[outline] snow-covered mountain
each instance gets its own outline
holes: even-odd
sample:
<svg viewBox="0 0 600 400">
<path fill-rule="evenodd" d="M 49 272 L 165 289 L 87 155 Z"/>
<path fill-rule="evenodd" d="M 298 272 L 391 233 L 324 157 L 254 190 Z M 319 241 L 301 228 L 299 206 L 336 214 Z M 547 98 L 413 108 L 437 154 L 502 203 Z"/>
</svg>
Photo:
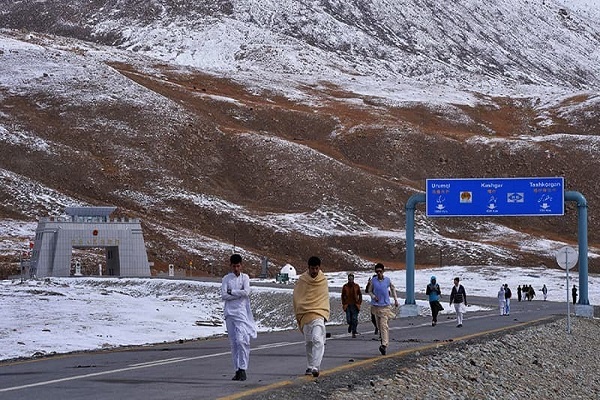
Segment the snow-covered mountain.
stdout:
<svg viewBox="0 0 600 400">
<path fill-rule="evenodd" d="M 15 250 L 29 235 L 15 234 L 20 226 L 34 226 L 35 217 L 60 214 L 65 206 L 77 204 L 109 204 L 119 206 L 119 213 L 143 219 L 150 259 L 159 270 L 169 263 L 186 264 L 190 260 L 204 273 L 219 271 L 232 248 L 244 252 L 258 270 L 260 257 L 267 256 L 275 266 L 290 262 L 299 266 L 312 253 L 322 255 L 331 269 L 367 268 L 375 259 L 399 268 L 404 260 L 404 204 L 410 195 L 423 190 L 427 177 L 468 177 L 564 176 L 568 189 L 583 192 L 589 203 L 590 270 L 598 269 L 598 197 L 594 177 L 599 169 L 600 1 L 531 1 L 503 0 L 487 4 L 469 0 L 449 2 L 408 1 L 196 1 L 170 0 L 130 1 L 0 1 L 0 199 L 0 214 L 7 225 L 4 266 L 15 266 Z M 539 244 L 550 239 L 558 246 L 577 241 L 575 207 L 568 203 L 565 217 L 429 220 L 418 213 L 417 264 L 494 263 L 552 265 L 552 250 Z"/>
<path fill-rule="evenodd" d="M 186 65 L 219 74 L 228 73 L 312 82 L 324 79 L 370 76 L 393 84 L 418 82 L 458 86 L 460 90 L 473 89 L 486 91 L 491 88 L 518 85 L 553 85 L 579 89 L 595 89 L 598 85 L 600 23 L 598 2 L 589 1 L 532 1 L 504 0 L 485 5 L 475 1 L 435 2 L 414 0 L 402 1 L 332 1 L 264 0 L 198 1 L 157 0 L 145 1 L 115 0 L 111 1 L 3 1 L 2 26 L 51 33 L 104 43 L 179 65 Z"/>
</svg>

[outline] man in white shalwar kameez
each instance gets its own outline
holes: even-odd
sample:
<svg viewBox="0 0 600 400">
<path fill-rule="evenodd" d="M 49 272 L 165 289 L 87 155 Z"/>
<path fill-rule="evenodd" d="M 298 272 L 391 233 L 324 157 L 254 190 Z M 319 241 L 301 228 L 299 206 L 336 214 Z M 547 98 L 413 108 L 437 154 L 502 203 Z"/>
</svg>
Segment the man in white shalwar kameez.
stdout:
<svg viewBox="0 0 600 400">
<path fill-rule="evenodd" d="M 504 285 L 501 285 L 497 295 L 499 304 L 500 315 L 503 316 L 505 315 L 506 307 L 506 302 Z"/>
<path fill-rule="evenodd" d="M 250 282 L 247 274 L 241 272 L 242 264 L 242 257 L 238 254 L 233 254 L 230 258 L 231 272 L 224 276 L 222 280 L 221 293 L 224 304 L 224 315 L 229 339 L 231 347 L 232 358 L 236 375 L 231 380 L 245 381 L 247 379 L 246 372 L 249 363 L 250 347 L 250 338 L 257 338 L 256 327 L 250 305 L 249 297 L 250 291 Z"/>
</svg>

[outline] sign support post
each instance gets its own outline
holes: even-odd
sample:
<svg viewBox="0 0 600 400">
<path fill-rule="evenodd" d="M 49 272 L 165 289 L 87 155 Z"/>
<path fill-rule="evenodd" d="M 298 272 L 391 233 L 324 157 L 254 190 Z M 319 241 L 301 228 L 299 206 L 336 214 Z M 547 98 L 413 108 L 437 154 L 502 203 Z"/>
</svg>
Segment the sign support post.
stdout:
<svg viewBox="0 0 600 400">
<path fill-rule="evenodd" d="M 566 270 L 566 291 L 567 313 L 567 333 L 571 334 L 570 313 L 569 289 L 570 283 L 569 270 L 574 267 L 577 263 L 578 258 L 578 254 L 576 250 L 569 246 L 565 246 L 556 251 L 556 260 L 560 267 Z"/>
</svg>

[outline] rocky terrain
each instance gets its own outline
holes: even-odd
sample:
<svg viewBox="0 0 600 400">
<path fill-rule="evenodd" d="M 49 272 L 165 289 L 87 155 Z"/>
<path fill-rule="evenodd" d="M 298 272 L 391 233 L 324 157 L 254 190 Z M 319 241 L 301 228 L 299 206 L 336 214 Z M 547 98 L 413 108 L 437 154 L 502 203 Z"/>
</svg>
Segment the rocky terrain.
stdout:
<svg viewBox="0 0 600 400">
<path fill-rule="evenodd" d="M 272 274 L 287 262 L 302 268 L 308 255 L 320 254 L 330 270 L 363 269 L 380 260 L 392 268 L 402 268 L 405 260 L 405 203 L 411 195 L 424 191 L 426 178 L 563 176 L 568 190 L 580 191 L 587 199 L 589 216 L 590 272 L 600 272 L 599 195 L 593 178 L 600 167 L 598 155 L 600 62 L 600 27 L 596 8 L 576 9 L 559 2 L 523 2 L 504 0 L 489 6 L 462 0 L 446 6 L 415 0 L 391 4 L 387 2 L 255 2 L 248 0 L 205 2 L 154 0 L 149 2 L 105 1 L 66 1 L 0 1 L 0 217 L 13 228 L 2 234 L 1 276 L 16 273 L 20 244 L 32 238 L 37 217 L 61 214 L 66 205 L 116 205 L 117 215 L 141 218 L 153 273 L 166 270 L 167 265 L 191 266 L 186 274 L 223 275 L 228 254 L 235 250 L 244 253 L 251 273 L 258 275 L 262 257 L 268 257 Z M 554 265 L 553 249 L 577 242 L 576 205 L 567 202 L 564 217 L 427 219 L 421 209 L 417 210 L 417 265 L 459 264 Z M 94 267 L 104 254 L 100 250 L 79 250 L 78 256 Z M 30 233 L 14 228 L 26 224 Z"/>
</svg>

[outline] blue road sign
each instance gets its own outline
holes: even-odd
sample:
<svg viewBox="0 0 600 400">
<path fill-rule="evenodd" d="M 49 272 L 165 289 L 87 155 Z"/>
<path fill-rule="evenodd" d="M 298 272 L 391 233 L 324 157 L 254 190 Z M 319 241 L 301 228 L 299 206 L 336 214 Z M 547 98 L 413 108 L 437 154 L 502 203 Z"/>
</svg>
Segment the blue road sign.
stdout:
<svg viewBox="0 0 600 400">
<path fill-rule="evenodd" d="M 534 177 L 530 178 L 484 178 L 462 179 L 426 179 L 426 215 L 430 217 L 478 216 L 557 216 L 564 215 L 564 178 L 560 177 L 543 178 Z"/>
</svg>

